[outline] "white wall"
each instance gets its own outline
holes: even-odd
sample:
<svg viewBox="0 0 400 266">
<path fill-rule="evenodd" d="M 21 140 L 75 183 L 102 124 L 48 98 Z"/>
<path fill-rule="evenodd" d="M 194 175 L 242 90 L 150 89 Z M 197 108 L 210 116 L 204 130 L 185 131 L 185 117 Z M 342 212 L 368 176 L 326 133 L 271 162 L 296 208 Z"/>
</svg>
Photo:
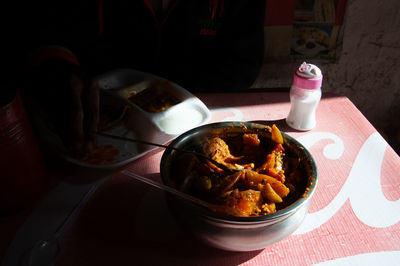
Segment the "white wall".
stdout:
<svg viewBox="0 0 400 266">
<path fill-rule="evenodd" d="M 348 2 L 345 20 L 342 54 L 337 64 L 323 66 L 325 75 L 325 90 L 339 93 L 348 96 L 353 102 L 376 127 L 387 130 L 394 126 L 400 129 L 400 0 L 395 0 L 350 0 Z"/>
</svg>

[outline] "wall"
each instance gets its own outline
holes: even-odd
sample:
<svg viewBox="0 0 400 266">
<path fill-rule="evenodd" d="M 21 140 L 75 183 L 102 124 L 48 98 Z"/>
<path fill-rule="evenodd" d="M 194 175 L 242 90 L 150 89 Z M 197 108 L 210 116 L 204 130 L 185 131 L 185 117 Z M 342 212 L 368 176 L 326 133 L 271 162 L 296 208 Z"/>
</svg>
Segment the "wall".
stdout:
<svg viewBox="0 0 400 266">
<path fill-rule="evenodd" d="M 323 91 L 339 93 L 348 97 L 370 121 L 374 126 L 390 137 L 390 144 L 396 148 L 400 141 L 400 0 L 371 0 L 367 1 L 361 0 L 348 0 L 346 10 L 343 31 L 342 53 L 336 63 L 325 64 L 316 62 L 321 68 L 324 74 Z M 262 71 L 253 86 L 258 88 L 290 86 L 293 73 L 299 62 L 282 63 L 266 61 Z"/>
</svg>

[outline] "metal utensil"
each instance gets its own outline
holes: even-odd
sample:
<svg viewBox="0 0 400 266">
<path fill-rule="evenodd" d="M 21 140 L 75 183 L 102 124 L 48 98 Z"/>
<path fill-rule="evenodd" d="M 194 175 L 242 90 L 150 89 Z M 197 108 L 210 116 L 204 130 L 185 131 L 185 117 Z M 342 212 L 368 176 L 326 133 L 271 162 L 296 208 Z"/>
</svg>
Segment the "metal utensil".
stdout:
<svg viewBox="0 0 400 266">
<path fill-rule="evenodd" d="M 142 140 L 129 138 L 110 134 L 102 132 L 96 132 L 98 135 L 111 138 L 120 140 L 133 142 L 145 144 L 155 146 L 173 150 L 184 153 L 190 153 L 198 157 L 203 159 L 208 160 L 220 168 L 227 171 L 232 172 L 242 171 L 244 169 L 231 168 L 224 164 L 218 162 L 206 155 L 201 153 L 189 150 L 186 150 L 156 143 L 146 141 Z"/>
<path fill-rule="evenodd" d="M 222 213 L 237 216 L 241 216 L 244 214 L 239 210 L 229 206 L 213 204 L 202 200 L 180 191 L 172 187 L 165 185 L 161 183 L 139 175 L 129 171 L 130 170 L 122 170 L 121 173 L 152 186 L 179 197 L 180 198 L 195 204 L 206 208 L 214 212 Z"/>
<path fill-rule="evenodd" d="M 180 191 L 172 187 L 168 186 L 156 181 L 150 179 L 139 175 L 134 173 L 127 170 L 122 170 L 121 173 L 145 183 L 162 190 L 177 196 L 181 198 L 201 206 L 211 209 L 215 209 L 212 204 L 206 202 L 198 198 L 196 198 L 190 195 Z"/>
<path fill-rule="evenodd" d="M 38 240 L 27 253 L 26 252 L 21 261 L 21 265 L 26 266 L 49 266 L 54 265 L 55 262 L 60 250 L 60 242 L 66 230 L 72 222 L 76 217 L 81 209 L 88 200 L 97 189 L 101 183 L 97 183 L 90 188 L 82 197 L 76 204 L 71 211 L 66 217 L 58 228 L 49 238 L 45 239 Z"/>
</svg>

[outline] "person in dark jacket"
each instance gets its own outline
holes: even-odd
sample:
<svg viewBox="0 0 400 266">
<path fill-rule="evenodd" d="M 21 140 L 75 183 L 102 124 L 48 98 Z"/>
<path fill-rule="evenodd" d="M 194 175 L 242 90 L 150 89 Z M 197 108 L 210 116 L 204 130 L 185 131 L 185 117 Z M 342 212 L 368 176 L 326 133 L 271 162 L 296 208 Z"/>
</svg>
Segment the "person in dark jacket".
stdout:
<svg viewBox="0 0 400 266">
<path fill-rule="evenodd" d="M 108 71 L 120 68 L 129 68 L 154 74 L 172 81 L 192 92 L 218 92 L 239 91 L 250 87 L 257 77 L 263 62 L 265 0 L 94 0 L 80 1 L 61 1 L 45 3 L 37 17 L 39 31 L 34 31 L 34 50 L 30 55 L 26 65 L 27 78 L 36 89 L 32 89 L 67 146 L 74 151 L 91 150 L 98 120 L 98 89 L 95 76 Z"/>
</svg>

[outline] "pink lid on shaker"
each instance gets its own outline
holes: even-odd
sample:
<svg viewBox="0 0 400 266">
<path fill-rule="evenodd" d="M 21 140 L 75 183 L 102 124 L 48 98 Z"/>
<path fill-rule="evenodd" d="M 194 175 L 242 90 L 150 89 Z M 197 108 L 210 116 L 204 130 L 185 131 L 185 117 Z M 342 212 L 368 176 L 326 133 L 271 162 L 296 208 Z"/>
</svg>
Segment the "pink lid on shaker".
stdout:
<svg viewBox="0 0 400 266">
<path fill-rule="evenodd" d="M 322 81 L 323 77 L 321 71 L 317 66 L 303 62 L 302 64 L 297 70 L 294 75 L 293 84 L 295 86 L 300 88 L 307 89 L 311 90 L 318 89 L 322 86 Z"/>
</svg>

